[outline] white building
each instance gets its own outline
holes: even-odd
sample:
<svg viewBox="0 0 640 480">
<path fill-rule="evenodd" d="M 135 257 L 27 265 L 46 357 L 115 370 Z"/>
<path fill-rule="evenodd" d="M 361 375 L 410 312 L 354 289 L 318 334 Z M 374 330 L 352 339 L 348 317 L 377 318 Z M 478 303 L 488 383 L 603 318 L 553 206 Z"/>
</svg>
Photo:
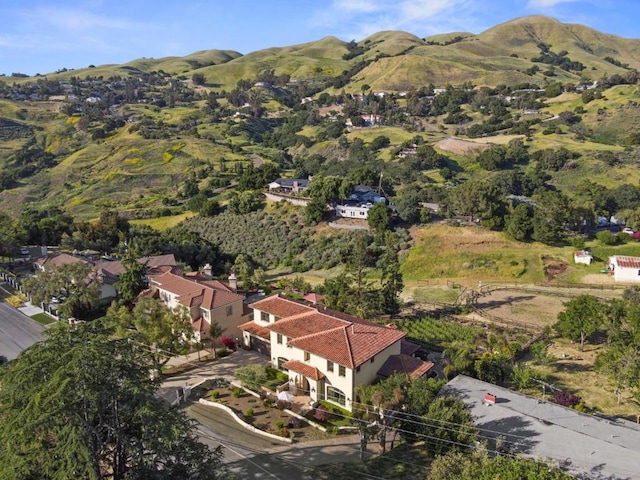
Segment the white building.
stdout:
<svg viewBox="0 0 640 480">
<path fill-rule="evenodd" d="M 613 275 L 616 282 L 627 282 L 640 283 L 640 257 L 636 257 L 620 255 L 616 255 L 609 258 L 609 261 L 607 266 L 609 271 Z"/>
<path fill-rule="evenodd" d="M 593 261 L 593 256 L 590 251 L 585 250 L 582 250 L 574 252 L 574 262 L 577 264 L 581 264 L 590 265 Z"/>
<path fill-rule="evenodd" d="M 335 207 L 335 212 L 336 216 L 346 218 L 352 218 L 364 220 L 367 220 L 368 216 L 368 212 L 372 205 L 373 204 L 362 204 L 360 205 L 339 205 Z"/>
<path fill-rule="evenodd" d="M 254 312 L 253 321 L 239 326 L 244 332 L 244 345 L 269 354 L 272 366 L 289 373 L 289 390 L 296 395 L 309 396 L 311 402 L 327 400 L 351 411 L 357 386 L 371 384 L 383 372 L 385 377 L 394 372 L 406 374 L 413 378 L 427 373 L 433 365 L 402 353 L 405 349 L 404 332 L 396 329 L 382 326 L 343 313 L 332 311 L 321 306 L 273 295 L 250 305 Z"/>
</svg>

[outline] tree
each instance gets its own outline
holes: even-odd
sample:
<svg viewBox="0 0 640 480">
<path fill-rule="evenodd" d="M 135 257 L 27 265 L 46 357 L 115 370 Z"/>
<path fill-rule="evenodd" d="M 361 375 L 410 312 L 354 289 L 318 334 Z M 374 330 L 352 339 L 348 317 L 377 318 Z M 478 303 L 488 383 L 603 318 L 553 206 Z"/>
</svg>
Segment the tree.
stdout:
<svg viewBox="0 0 640 480">
<path fill-rule="evenodd" d="M 460 450 L 461 446 L 473 444 L 477 437 L 477 432 L 470 412 L 461 400 L 451 397 L 436 397 L 429 405 L 428 411 L 422 416 L 423 423 L 414 425 L 413 429 L 418 436 L 423 435 L 430 439 L 431 449 L 434 455 L 442 454 L 452 450 Z M 448 427 L 453 424 L 457 425 L 454 430 Z"/>
<path fill-rule="evenodd" d="M 146 286 L 146 279 L 147 265 L 135 259 L 132 255 L 128 254 L 122 261 L 124 271 L 119 276 L 115 285 L 119 292 L 121 298 L 125 303 L 130 304 L 134 302 L 138 295 Z"/>
<path fill-rule="evenodd" d="M 243 254 L 239 254 L 236 258 L 233 266 L 233 270 L 237 275 L 244 290 L 247 291 L 252 285 L 252 281 L 254 270 L 252 263 L 248 257 Z"/>
<path fill-rule="evenodd" d="M 527 203 L 523 203 L 516 206 L 509 215 L 505 218 L 505 233 L 510 237 L 518 241 L 525 241 L 530 240 L 533 231 L 532 216 L 532 209 Z"/>
<path fill-rule="evenodd" d="M 595 297 L 588 295 L 582 295 L 567 302 L 565 310 L 558 314 L 558 321 L 554 325 L 554 329 L 561 335 L 573 341 L 580 341 L 580 351 L 584 351 L 584 342 L 598 330 L 602 320 L 603 306 Z"/>
<path fill-rule="evenodd" d="M 7 257 L 11 258 L 17 256 L 19 253 L 19 249 L 26 238 L 26 233 L 22 228 L 17 219 L 4 212 L 0 212 L 0 237 L 3 241 L 0 241 L 0 257 Z"/>
<path fill-rule="evenodd" d="M 385 248 L 383 253 L 378 262 L 378 267 L 381 271 L 381 284 L 380 307 L 383 312 L 389 314 L 397 314 L 400 310 L 400 305 L 399 296 L 404 286 L 402 273 L 400 271 L 400 264 L 398 256 L 398 245 L 397 236 L 389 231 L 385 237 Z"/>
<path fill-rule="evenodd" d="M 391 216 L 389 208 L 384 203 L 380 202 L 374 204 L 368 211 L 367 221 L 369 226 L 376 234 L 376 236 L 382 236 L 390 227 Z"/>
<path fill-rule="evenodd" d="M 414 223 L 420 220 L 421 205 L 420 204 L 422 200 L 421 196 L 416 188 L 405 188 L 401 193 L 394 201 L 398 216 L 404 221 L 410 223 Z"/>
<path fill-rule="evenodd" d="M 109 308 L 105 321 L 116 329 L 116 333 L 122 337 L 129 337 L 147 346 L 150 350 L 150 357 L 153 362 L 155 375 L 160 376 L 162 367 L 167 363 L 172 356 L 186 353 L 188 348 L 188 340 L 192 338 L 193 332 L 186 312 L 175 312 L 159 301 L 151 298 L 144 297 L 139 299 L 132 311 L 126 306 L 115 303 Z"/>
<path fill-rule="evenodd" d="M 533 229 L 532 239 L 543 243 L 552 245 L 561 243 L 564 239 L 567 224 L 571 218 L 572 208 L 570 200 L 560 192 L 548 190 L 544 190 L 535 194 L 532 198 L 535 204 L 533 218 L 532 217 Z"/>
<path fill-rule="evenodd" d="M 60 301 L 58 310 L 61 317 L 65 319 L 72 318 L 80 318 L 82 313 L 90 310 L 95 307 L 99 298 L 99 281 L 97 273 L 92 266 L 79 260 L 76 262 L 64 264 L 39 272 L 34 276 L 23 281 L 23 288 L 35 304 L 48 303 L 55 297 Z"/>
<path fill-rule="evenodd" d="M 268 379 L 265 369 L 261 365 L 255 364 L 251 364 L 239 368 L 234 371 L 234 376 L 240 380 L 244 386 L 252 390 L 257 391 Z"/>
<path fill-rule="evenodd" d="M 171 479 L 176 478 L 220 479 L 226 477 L 219 448 L 212 452 L 196 438 L 195 426 L 181 410 L 172 408 L 155 395 L 158 385 L 148 374 L 151 363 L 147 350 L 134 343 L 113 336 L 114 332 L 98 321 L 74 326 L 58 324 L 47 330 L 47 339 L 29 348 L 1 371 L 0 379 L 0 477 L 49 479 L 70 478 L 123 480 L 133 478 Z"/>
<path fill-rule="evenodd" d="M 205 75 L 202 73 L 194 73 L 192 76 L 192 82 L 196 85 L 201 86 L 205 84 L 206 80 Z"/>
<path fill-rule="evenodd" d="M 316 225 L 322 221 L 327 211 L 327 206 L 326 202 L 321 199 L 314 198 L 305 206 L 303 215 L 304 219 L 305 225 L 310 226 Z"/>
</svg>

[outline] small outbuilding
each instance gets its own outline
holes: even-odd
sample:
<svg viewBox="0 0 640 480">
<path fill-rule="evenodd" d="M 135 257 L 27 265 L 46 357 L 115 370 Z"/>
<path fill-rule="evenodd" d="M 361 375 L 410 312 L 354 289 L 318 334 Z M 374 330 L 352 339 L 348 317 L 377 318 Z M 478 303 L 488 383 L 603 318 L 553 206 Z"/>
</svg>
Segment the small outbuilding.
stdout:
<svg viewBox="0 0 640 480">
<path fill-rule="evenodd" d="M 587 250 L 582 250 L 574 252 L 574 262 L 577 264 L 581 264 L 590 265 L 593 261 L 593 255 Z"/>
</svg>

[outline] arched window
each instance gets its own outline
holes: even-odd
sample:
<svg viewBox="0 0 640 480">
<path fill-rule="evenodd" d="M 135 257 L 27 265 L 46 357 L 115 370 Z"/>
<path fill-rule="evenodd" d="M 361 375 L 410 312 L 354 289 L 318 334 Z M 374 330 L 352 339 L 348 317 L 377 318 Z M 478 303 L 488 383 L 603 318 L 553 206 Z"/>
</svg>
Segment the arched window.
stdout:
<svg viewBox="0 0 640 480">
<path fill-rule="evenodd" d="M 289 371 L 284 366 L 284 364 L 289 360 L 283 357 L 278 357 L 278 369 L 282 371 Z"/>
<path fill-rule="evenodd" d="M 345 394 L 340 390 L 332 386 L 327 386 L 327 400 L 331 401 L 340 405 L 345 406 Z"/>
</svg>

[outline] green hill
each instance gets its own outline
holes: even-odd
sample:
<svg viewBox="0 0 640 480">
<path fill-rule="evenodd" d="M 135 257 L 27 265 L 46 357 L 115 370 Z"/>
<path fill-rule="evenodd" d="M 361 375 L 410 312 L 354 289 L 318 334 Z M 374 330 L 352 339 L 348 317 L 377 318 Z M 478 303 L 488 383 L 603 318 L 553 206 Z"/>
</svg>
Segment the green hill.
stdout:
<svg viewBox="0 0 640 480">
<path fill-rule="evenodd" d="M 345 105 L 307 106 L 304 111 L 313 111 L 314 121 L 301 115 L 301 99 L 326 94 L 374 92 L 404 92 L 428 86 L 461 85 L 486 86 L 534 84 L 543 87 L 561 81 L 569 90 L 561 96 L 545 99 L 537 121 L 565 112 L 579 112 L 578 125 L 532 123 L 527 137 L 530 150 L 563 146 L 586 156 L 579 169 L 554 173 L 553 183 L 566 190 L 586 176 L 609 186 L 625 178 L 635 179 L 639 176 L 630 162 L 606 170 L 592 153 L 601 150 L 621 151 L 640 142 L 637 130 L 639 95 L 637 85 L 620 85 L 603 91 L 589 103 L 571 86 L 608 77 L 631 75 L 640 65 L 640 42 L 598 32 L 583 25 L 564 24 L 542 15 L 515 19 L 476 35 L 459 31 L 422 39 L 408 32 L 381 31 L 360 41 L 345 42 L 332 36 L 300 45 L 269 48 L 243 55 L 232 50 L 203 50 L 184 57 L 140 58 L 121 65 L 105 65 L 50 74 L 45 77 L 0 80 L 0 123 L 0 201 L 5 208 L 18 211 L 27 201 L 57 204 L 82 217 L 91 217 L 102 207 L 118 208 L 135 216 L 149 210 L 169 208 L 187 201 L 179 195 L 186 179 L 195 176 L 203 191 L 229 180 L 257 159 L 274 161 L 293 174 L 298 161 L 312 154 L 327 155 L 338 168 L 348 155 L 336 136 L 326 134 L 329 116 L 339 115 Z M 393 131 L 391 145 L 380 152 L 380 158 L 393 163 L 395 147 L 420 132 L 432 143 L 448 136 L 465 135 L 466 129 L 485 121 L 479 106 L 465 105 L 462 111 L 467 117 L 463 128 L 442 113 L 403 126 L 393 123 L 382 128 L 350 132 L 345 139 L 363 139 L 366 144 Z M 260 74 L 268 71 L 291 80 L 279 85 L 253 86 Z M 474 159 L 452 153 L 452 159 L 471 171 L 480 171 Z M 234 99 L 219 92 L 234 90 L 242 79 L 246 89 Z M 508 106 L 516 122 L 523 122 L 522 107 Z M 202 74 L 206 83 L 194 89 L 191 79 L 194 73 Z M 408 101 L 398 96 L 396 110 L 406 109 Z M 279 128 L 288 121 L 286 141 L 282 140 Z M 511 124 L 490 135 L 510 133 Z M 436 170 L 428 175 L 432 180 L 442 181 Z M 401 122 L 409 112 L 400 112 L 394 122 Z"/>
</svg>

